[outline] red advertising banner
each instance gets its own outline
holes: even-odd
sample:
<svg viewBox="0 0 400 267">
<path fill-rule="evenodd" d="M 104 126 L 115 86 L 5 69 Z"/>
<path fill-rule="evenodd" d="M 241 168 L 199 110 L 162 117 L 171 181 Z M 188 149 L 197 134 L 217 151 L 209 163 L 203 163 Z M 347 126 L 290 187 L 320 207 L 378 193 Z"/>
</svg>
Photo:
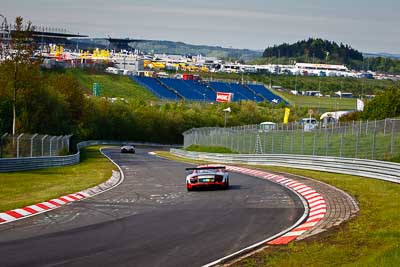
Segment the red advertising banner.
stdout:
<svg viewBox="0 0 400 267">
<path fill-rule="evenodd" d="M 218 92 L 217 91 L 217 96 L 216 101 L 219 102 L 231 102 L 232 100 L 233 93 L 232 95 L 232 93 Z"/>
</svg>

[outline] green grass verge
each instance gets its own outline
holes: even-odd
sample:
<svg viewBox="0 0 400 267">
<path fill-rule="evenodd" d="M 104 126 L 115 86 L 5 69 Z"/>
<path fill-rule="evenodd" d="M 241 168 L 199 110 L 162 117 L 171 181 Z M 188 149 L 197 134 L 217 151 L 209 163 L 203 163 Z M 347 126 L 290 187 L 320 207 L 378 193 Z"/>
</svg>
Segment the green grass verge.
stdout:
<svg viewBox="0 0 400 267">
<path fill-rule="evenodd" d="M 306 107 L 315 109 L 320 110 L 327 110 L 331 111 L 338 110 L 356 110 L 356 98 L 347 98 L 325 97 L 320 97 L 304 96 L 294 95 L 276 91 L 274 90 L 270 90 L 289 102 L 292 106 L 297 107 Z"/>
<path fill-rule="evenodd" d="M 272 171 L 285 172 L 308 177 L 330 184 L 347 192 L 358 200 L 360 208 L 358 216 L 347 223 L 318 236 L 302 241 L 297 241 L 286 246 L 272 247 L 266 249 L 233 265 L 250 267 L 261 266 L 387 266 L 400 266 L 400 185 L 378 180 L 346 175 L 277 167 L 259 167 Z M 172 156 L 166 152 L 160 152 L 159 155 L 175 160 L 182 160 L 182 158 Z M 204 163 L 191 160 L 183 160 L 190 163 Z"/>
<path fill-rule="evenodd" d="M 0 173 L 0 212 L 22 207 L 45 201 L 68 194 L 77 192 L 97 185 L 109 179 L 112 174 L 112 170 L 116 170 L 115 166 L 99 152 L 99 147 L 90 147 L 81 150 L 81 163 L 76 165 L 65 167 L 50 168 L 41 170 L 11 173 Z"/>
<path fill-rule="evenodd" d="M 204 146 L 196 145 L 192 145 L 188 147 L 184 150 L 196 152 L 219 153 L 234 154 L 238 152 L 236 152 L 230 149 L 225 147 L 215 146 Z"/>
<path fill-rule="evenodd" d="M 79 69 L 69 70 L 69 71 L 81 84 L 84 87 L 91 92 L 93 87 L 93 83 L 100 83 L 100 96 L 105 97 L 116 97 L 146 101 L 151 100 L 156 100 L 158 99 L 145 88 L 130 79 L 129 77 L 125 76 L 109 74 L 89 74 Z"/>
</svg>

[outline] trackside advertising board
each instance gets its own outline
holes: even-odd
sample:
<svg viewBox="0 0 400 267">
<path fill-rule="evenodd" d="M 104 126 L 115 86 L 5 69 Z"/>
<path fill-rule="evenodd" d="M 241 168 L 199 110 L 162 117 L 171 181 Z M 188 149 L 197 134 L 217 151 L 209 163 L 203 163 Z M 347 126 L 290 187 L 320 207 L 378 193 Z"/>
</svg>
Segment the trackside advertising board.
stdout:
<svg viewBox="0 0 400 267">
<path fill-rule="evenodd" d="M 233 93 L 217 92 L 217 94 L 216 101 L 219 102 L 231 102 L 233 97 Z"/>
</svg>

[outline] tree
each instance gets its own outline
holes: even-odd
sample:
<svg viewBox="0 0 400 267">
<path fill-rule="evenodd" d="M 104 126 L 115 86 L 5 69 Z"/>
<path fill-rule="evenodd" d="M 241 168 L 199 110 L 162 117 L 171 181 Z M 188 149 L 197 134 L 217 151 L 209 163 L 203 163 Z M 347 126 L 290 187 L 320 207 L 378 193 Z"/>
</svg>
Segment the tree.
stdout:
<svg viewBox="0 0 400 267">
<path fill-rule="evenodd" d="M 364 112 L 362 114 L 362 119 L 375 119 L 380 120 L 378 119 L 392 118 L 396 117 L 400 115 L 400 89 L 396 88 L 397 87 L 392 87 L 379 94 L 372 100 L 366 104 Z"/>
<path fill-rule="evenodd" d="M 34 60 L 34 56 L 35 46 L 32 40 L 32 33 L 34 29 L 30 21 L 24 26 L 22 17 L 17 17 L 15 21 L 15 29 L 10 32 L 10 40 L 0 40 L 1 45 L 0 46 L 2 58 L 2 73 L 6 80 L 3 80 L 4 86 L 1 90 L 7 91 L 3 93 L 11 97 L 12 107 L 12 134 L 16 135 L 17 109 L 17 102 L 20 92 L 25 89 L 30 89 L 30 84 L 27 80 L 29 77 L 28 73 L 34 68 L 38 69 L 40 64 L 39 60 Z"/>
</svg>

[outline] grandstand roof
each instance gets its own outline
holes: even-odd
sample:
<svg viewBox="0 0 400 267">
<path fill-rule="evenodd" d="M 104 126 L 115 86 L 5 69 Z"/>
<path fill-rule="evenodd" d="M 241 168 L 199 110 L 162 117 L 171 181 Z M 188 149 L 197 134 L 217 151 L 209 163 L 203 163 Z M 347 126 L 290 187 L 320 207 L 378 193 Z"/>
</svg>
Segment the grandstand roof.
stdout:
<svg viewBox="0 0 400 267">
<path fill-rule="evenodd" d="M 58 38 L 62 39 L 78 37 L 84 38 L 82 37 L 87 37 L 89 36 L 85 35 L 78 34 L 68 33 L 50 32 L 42 31 L 34 31 L 33 30 L 32 35 L 34 38 L 43 38 L 41 37 L 48 38 Z M 12 34 L 16 31 L 11 31 L 11 35 Z"/>
<path fill-rule="evenodd" d="M 143 42 L 143 40 L 132 39 L 126 38 L 110 38 L 110 37 L 106 39 L 109 43 L 110 44 L 110 48 L 116 50 L 132 50 L 132 48 L 127 44 L 132 43 Z"/>
</svg>

